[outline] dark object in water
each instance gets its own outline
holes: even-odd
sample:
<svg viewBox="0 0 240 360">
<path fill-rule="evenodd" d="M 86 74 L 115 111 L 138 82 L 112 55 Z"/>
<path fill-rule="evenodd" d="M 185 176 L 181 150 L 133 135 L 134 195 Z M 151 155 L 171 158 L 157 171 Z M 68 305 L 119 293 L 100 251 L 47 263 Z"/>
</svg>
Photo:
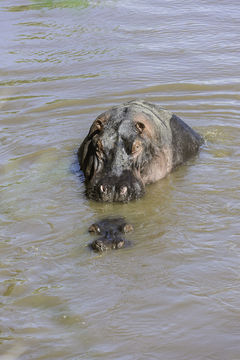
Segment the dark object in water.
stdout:
<svg viewBox="0 0 240 360">
<path fill-rule="evenodd" d="M 101 252 L 112 249 L 118 249 L 131 245 L 130 241 L 126 240 L 124 234 L 133 230 L 133 226 L 127 223 L 124 218 L 107 218 L 93 224 L 89 228 L 89 232 L 95 234 L 103 236 L 95 240 L 89 244 L 90 248 L 98 252 Z"/>
</svg>

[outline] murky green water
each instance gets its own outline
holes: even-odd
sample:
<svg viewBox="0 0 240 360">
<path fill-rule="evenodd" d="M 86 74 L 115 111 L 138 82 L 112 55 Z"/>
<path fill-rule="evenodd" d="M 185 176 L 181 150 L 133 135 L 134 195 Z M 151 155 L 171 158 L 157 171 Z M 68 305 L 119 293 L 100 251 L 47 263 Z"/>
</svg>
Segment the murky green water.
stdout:
<svg viewBox="0 0 240 360">
<path fill-rule="evenodd" d="M 240 10 L 238 1 L 156 1 L 114 0 L 104 1 L 70 0 L 1 0 L 0 5 L 1 54 L 0 71 L 0 304 L 0 359 L 92 359 L 147 360 L 151 359 L 178 360 L 236 360 L 240 358 L 240 240 L 239 217 L 240 189 L 239 180 L 240 96 L 239 38 Z M 206 144 L 198 156 L 163 180 L 148 187 L 145 198 L 128 204 L 99 204 L 84 198 L 84 186 L 72 170 L 76 151 L 95 117 L 110 106 L 141 96 L 176 113 L 205 136 Z M 128 237 L 134 243 L 133 247 L 101 255 L 92 254 L 86 246 L 92 238 L 87 231 L 88 226 L 97 219 L 111 214 L 125 216 L 136 228 Z"/>
</svg>

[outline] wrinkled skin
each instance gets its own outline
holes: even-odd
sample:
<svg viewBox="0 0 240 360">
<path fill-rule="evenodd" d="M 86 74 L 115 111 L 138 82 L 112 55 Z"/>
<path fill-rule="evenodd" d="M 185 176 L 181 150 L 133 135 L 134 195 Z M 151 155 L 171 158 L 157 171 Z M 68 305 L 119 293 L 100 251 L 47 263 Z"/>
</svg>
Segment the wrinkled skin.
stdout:
<svg viewBox="0 0 240 360">
<path fill-rule="evenodd" d="M 160 107 L 141 100 L 135 100 L 112 108 L 99 116 L 93 123 L 87 136 L 79 148 L 78 155 L 80 167 L 84 174 L 86 186 L 86 196 L 93 200 L 110 202 L 114 201 L 125 202 L 140 198 L 145 193 L 145 185 L 162 179 L 176 167 L 197 153 L 203 141 L 202 137 L 193 130 L 178 117 L 172 113 Z"/>
<path fill-rule="evenodd" d="M 91 248 L 97 252 L 101 252 L 112 249 L 119 249 L 130 245 L 129 241 L 125 239 L 124 234 L 133 230 L 132 225 L 127 223 L 123 218 L 113 218 L 111 219 L 104 219 L 96 223 L 92 224 L 89 228 L 89 232 L 95 234 L 103 236 L 95 240 L 89 244 L 90 248 Z"/>
</svg>

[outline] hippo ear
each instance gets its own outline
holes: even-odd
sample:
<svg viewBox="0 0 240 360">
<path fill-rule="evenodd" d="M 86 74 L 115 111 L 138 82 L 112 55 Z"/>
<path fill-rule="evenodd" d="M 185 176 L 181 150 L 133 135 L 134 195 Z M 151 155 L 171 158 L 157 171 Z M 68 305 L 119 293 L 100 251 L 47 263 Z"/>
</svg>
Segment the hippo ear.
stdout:
<svg viewBox="0 0 240 360">
<path fill-rule="evenodd" d="M 95 125 L 97 130 L 100 131 L 101 131 L 103 127 L 103 123 L 99 118 L 98 120 L 97 118 L 96 123 Z"/>
<path fill-rule="evenodd" d="M 142 122 L 136 122 L 136 124 L 135 125 L 139 133 L 142 134 L 143 130 L 144 132 L 145 126 Z"/>
<path fill-rule="evenodd" d="M 133 231 L 133 226 L 131 224 L 125 223 L 123 226 L 122 230 L 125 234 L 126 233 Z"/>
<path fill-rule="evenodd" d="M 88 230 L 90 233 L 100 234 L 101 233 L 100 226 L 99 228 L 98 224 L 95 223 L 91 225 Z"/>
<path fill-rule="evenodd" d="M 95 135 L 101 132 L 103 128 L 103 123 L 100 119 L 96 119 L 92 125 L 89 132 L 89 137 L 91 138 Z"/>
<path fill-rule="evenodd" d="M 93 123 L 90 129 L 88 137 L 89 136 L 91 138 L 96 134 L 98 134 L 103 130 L 104 126 L 104 124 L 108 121 L 109 117 L 109 115 L 108 113 L 104 113 L 100 115 L 99 115 Z"/>
</svg>

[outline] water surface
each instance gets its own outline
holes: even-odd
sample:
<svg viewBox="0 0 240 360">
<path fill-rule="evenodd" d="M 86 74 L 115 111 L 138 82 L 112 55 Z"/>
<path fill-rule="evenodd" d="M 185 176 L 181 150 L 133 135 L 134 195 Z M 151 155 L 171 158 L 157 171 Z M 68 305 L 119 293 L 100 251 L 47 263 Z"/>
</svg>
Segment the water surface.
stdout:
<svg viewBox="0 0 240 360">
<path fill-rule="evenodd" d="M 179 360 L 239 360 L 240 312 L 240 249 L 239 208 L 240 199 L 239 168 L 240 109 L 239 24 L 240 11 L 238 1 L 184 1 L 167 0 L 163 2 L 137 0 L 106 1 L 68 0 L 1 0 L 0 5 L 1 54 L 0 75 L 0 286 L 1 303 L 0 354 L 15 359 L 93 359 L 146 360 L 150 359 Z M 76 151 L 96 116 L 111 106 L 140 96 L 172 111 L 205 136 L 206 142 L 199 155 L 161 181 L 148 187 L 144 199 L 126 204 L 99 204 L 85 198 L 84 185 L 72 170 Z M 128 238 L 134 243 L 133 247 L 101 255 L 91 253 L 86 246 L 92 239 L 86 228 L 97 219 L 108 215 L 126 216 L 136 229 Z"/>
</svg>

